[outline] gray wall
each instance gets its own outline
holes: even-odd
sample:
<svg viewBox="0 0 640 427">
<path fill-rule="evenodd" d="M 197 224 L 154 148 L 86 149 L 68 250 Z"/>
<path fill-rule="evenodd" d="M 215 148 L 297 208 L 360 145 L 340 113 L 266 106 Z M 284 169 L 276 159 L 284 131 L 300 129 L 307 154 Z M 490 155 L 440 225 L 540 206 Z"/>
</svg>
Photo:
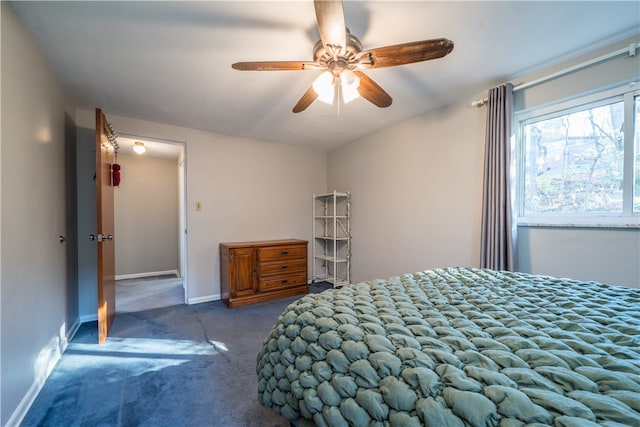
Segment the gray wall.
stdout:
<svg viewBox="0 0 640 427">
<path fill-rule="evenodd" d="M 187 284 L 187 301 L 195 303 L 220 299 L 219 242 L 292 238 L 311 240 L 312 194 L 326 191 L 327 173 L 326 152 L 310 148 L 254 140 L 107 114 L 116 131 L 124 135 L 136 135 L 143 139 L 171 141 L 179 141 L 185 143 L 186 163 Z M 79 125 L 87 128 L 95 126 L 92 111 L 78 110 L 76 118 Z M 195 211 L 196 202 L 200 202 L 203 210 Z"/>
<path fill-rule="evenodd" d="M 95 173 L 95 130 L 79 126 L 77 130 L 77 184 L 78 224 L 77 222 L 79 251 L 78 258 L 78 270 L 79 292 L 78 297 L 79 313 L 83 322 L 97 319 L 97 305 L 98 301 L 97 290 L 97 244 L 89 240 L 88 236 L 97 232 L 97 211 Z"/>
<path fill-rule="evenodd" d="M 78 321 L 79 315 L 79 291 L 78 268 L 79 247 L 77 223 L 78 219 L 77 202 L 77 197 L 78 185 L 76 172 L 77 154 L 77 131 L 74 119 L 67 114 L 65 116 L 65 160 L 64 164 L 65 178 L 65 197 L 66 263 L 66 308 L 65 325 L 73 325 Z"/>
<path fill-rule="evenodd" d="M 523 110 L 569 98 L 618 85 L 622 82 L 635 82 L 640 85 L 640 50 L 634 58 L 624 55 L 581 69 L 515 92 L 514 96 L 515 112 Z M 638 41 L 640 34 L 616 44 L 595 50 L 566 63 L 540 71 L 525 78 L 515 80 L 516 86 L 518 81 L 528 82 L 577 64 L 582 63 L 607 54 L 615 50 L 628 48 L 629 44 Z"/>
<path fill-rule="evenodd" d="M 118 154 L 118 162 L 121 166 L 121 184 L 115 191 L 115 232 L 116 276 L 130 275 L 177 270 L 179 257 L 178 248 L 178 160 L 150 156 L 147 151 L 144 155 L 130 154 Z"/>
<path fill-rule="evenodd" d="M 75 107 L 67 96 L 47 63 L 22 25 L 8 2 L 1 2 L 1 91 L 2 95 L 1 128 L 1 220 L 0 292 L 1 296 L 0 319 L 0 425 L 14 424 L 26 410 L 66 345 L 67 339 L 77 326 L 77 307 L 74 302 L 74 285 L 67 282 L 67 245 L 58 241 L 58 235 L 67 236 L 66 220 L 65 142 L 72 151 Z"/>
<path fill-rule="evenodd" d="M 586 280 L 593 280 L 616 285 L 640 288 L 640 228 L 535 227 L 519 226 L 517 258 L 520 271 Z M 633 57 L 622 55 L 618 57 L 517 92 L 513 95 L 517 111 L 527 109 L 617 85 L 627 82 L 640 82 L 640 54 Z M 628 47 L 631 42 L 637 42 L 638 36 L 602 49 L 576 59 L 571 63 L 579 63 L 605 54 L 612 51 Z M 551 69 L 532 76 L 526 80 L 555 71 Z"/>
<path fill-rule="evenodd" d="M 451 107 L 386 129 L 361 140 L 330 151 L 328 158 L 328 188 L 351 192 L 352 204 L 352 280 L 356 282 L 445 266 L 477 266 L 480 255 L 480 221 L 482 186 L 484 113 L 479 109 L 472 108 L 465 104 Z M 376 114 L 387 114 L 383 111 L 374 110 L 371 115 L 374 122 Z"/>
<path fill-rule="evenodd" d="M 589 228 L 541 227 L 518 227 L 518 259 L 519 269 L 559 277 L 568 277 L 580 280 L 592 280 L 615 285 L 623 285 L 631 287 L 640 287 L 640 229 Z"/>
<path fill-rule="evenodd" d="M 0 375 L 0 425 L 16 424 L 24 415 L 81 320 L 95 320 L 97 302 L 96 279 L 96 246 L 86 238 L 96 227 L 95 197 L 94 110 L 77 110 L 15 14 L 8 2 L 1 2 L 2 87 L 0 183 L 2 202 L 0 217 L 2 227 L 0 261 Z M 114 116 L 106 114 L 119 133 L 186 142 L 190 156 L 186 163 L 189 291 L 189 302 L 194 303 L 219 298 L 219 242 L 224 241 L 288 238 L 311 239 L 311 194 L 326 191 L 326 152 L 312 149 L 251 140 Z M 77 126 L 76 160 L 78 272 L 77 297 L 67 281 L 67 245 L 58 243 L 58 235 L 67 235 L 65 212 L 65 141 L 73 142 L 74 136 L 65 132 L 65 117 L 72 118 Z M 195 201 L 202 202 L 203 211 L 195 212 Z M 71 326 L 66 319 L 76 320 Z"/>
<path fill-rule="evenodd" d="M 445 265 L 477 265 L 479 257 L 480 196 L 484 139 L 484 110 L 469 107 L 467 101 L 401 124 L 327 153 L 306 148 L 268 143 L 121 117 L 109 116 L 118 132 L 184 142 L 188 145 L 187 172 L 187 203 L 189 300 L 194 303 L 219 296 L 219 242 L 283 237 L 311 239 L 311 194 L 334 189 L 353 191 L 354 279 L 363 280 Z M 65 142 L 73 141 L 68 120 L 74 121 L 74 106 L 7 2 L 1 2 L 1 90 L 2 94 L 0 180 L 1 207 L 0 266 L 0 425 L 19 420 L 58 358 L 78 323 L 68 324 L 75 316 L 73 285 L 67 281 L 67 245 L 58 243 L 58 235 L 68 235 L 65 216 Z M 580 230 L 540 229 L 522 232 L 520 254 L 533 273 L 577 277 L 602 273 L 601 281 L 640 286 L 636 246 L 639 230 Z M 96 315 L 95 246 L 85 239 L 95 229 L 95 189 L 93 178 L 93 143 L 94 111 L 75 111 L 78 172 L 78 300 L 80 317 Z M 203 211 L 194 211 L 195 201 L 202 202 Z M 386 111 L 376 109 L 370 120 Z"/>
<path fill-rule="evenodd" d="M 351 190 L 353 209 L 352 277 L 354 282 L 445 266 L 479 266 L 482 181 L 486 108 L 471 107 L 469 102 L 487 96 L 482 92 L 460 103 L 380 131 L 365 138 L 331 150 L 328 155 L 328 189 Z M 532 273 L 600 281 L 611 284 L 640 287 L 640 229 L 529 228 L 519 227 L 518 256 L 521 271 Z M 517 99 L 519 108 L 529 107 L 611 84 L 619 79 L 639 78 L 640 59 L 639 55 L 634 58 L 623 57 L 549 83 L 520 93 Z M 533 75 L 514 78 L 514 83 L 524 82 L 628 45 L 630 41 L 625 41 Z M 373 122 L 381 112 L 374 111 L 370 117 Z"/>
</svg>

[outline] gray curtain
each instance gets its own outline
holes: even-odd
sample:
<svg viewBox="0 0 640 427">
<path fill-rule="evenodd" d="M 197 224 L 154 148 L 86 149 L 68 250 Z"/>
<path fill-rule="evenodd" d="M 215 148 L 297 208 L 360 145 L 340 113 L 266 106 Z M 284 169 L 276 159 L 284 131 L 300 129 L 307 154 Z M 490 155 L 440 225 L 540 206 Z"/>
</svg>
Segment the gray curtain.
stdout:
<svg viewBox="0 0 640 427">
<path fill-rule="evenodd" d="M 513 86 L 509 83 L 490 90 L 487 103 L 487 118 L 485 148 L 485 162 L 483 198 L 481 267 L 499 270 L 506 270 L 513 271 L 515 254 L 515 229 L 513 221 L 510 176 L 512 120 L 513 114 Z"/>
</svg>

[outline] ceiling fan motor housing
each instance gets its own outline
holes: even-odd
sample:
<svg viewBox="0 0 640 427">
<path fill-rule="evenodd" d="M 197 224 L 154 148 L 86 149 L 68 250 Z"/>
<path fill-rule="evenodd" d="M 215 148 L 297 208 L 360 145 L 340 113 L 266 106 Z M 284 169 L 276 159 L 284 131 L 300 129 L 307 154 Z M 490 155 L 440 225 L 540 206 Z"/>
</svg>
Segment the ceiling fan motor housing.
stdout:
<svg viewBox="0 0 640 427">
<path fill-rule="evenodd" d="M 358 38 L 350 33 L 346 28 L 346 47 L 329 45 L 325 47 L 320 39 L 314 46 L 314 61 L 320 64 L 322 68 L 325 68 L 337 77 L 345 69 L 353 70 L 359 63 L 359 55 L 362 50 L 362 45 Z"/>
</svg>

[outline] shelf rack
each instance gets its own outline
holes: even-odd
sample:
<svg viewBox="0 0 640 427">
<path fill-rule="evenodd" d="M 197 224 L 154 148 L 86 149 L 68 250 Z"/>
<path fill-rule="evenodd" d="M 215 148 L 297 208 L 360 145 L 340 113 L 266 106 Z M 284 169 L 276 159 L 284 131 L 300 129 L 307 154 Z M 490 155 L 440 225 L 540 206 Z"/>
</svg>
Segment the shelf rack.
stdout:
<svg viewBox="0 0 640 427">
<path fill-rule="evenodd" d="M 313 195 L 313 278 L 312 282 L 323 281 L 331 283 L 334 288 L 343 286 L 350 283 L 351 235 L 351 226 L 350 222 L 351 208 L 350 193 L 334 191 L 332 193 Z"/>
</svg>

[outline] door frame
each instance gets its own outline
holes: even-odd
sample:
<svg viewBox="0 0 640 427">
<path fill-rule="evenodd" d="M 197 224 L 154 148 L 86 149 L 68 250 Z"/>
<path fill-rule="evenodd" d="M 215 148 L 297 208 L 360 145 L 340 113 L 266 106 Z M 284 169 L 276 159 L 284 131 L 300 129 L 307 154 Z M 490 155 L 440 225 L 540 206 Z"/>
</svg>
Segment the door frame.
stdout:
<svg viewBox="0 0 640 427">
<path fill-rule="evenodd" d="M 187 277 L 188 266 L 187 257 L 187 227 L 186 180 L 186 143 L 182 150 L 182 158 L 179 162 L 178 167 L 178 181 L 179 203 L 178 233 L 179 253 L 179 265 L 180 273 L 183 279 L 184 297 L 185 304 L 189 304 Z"/>
<path fill-rule="evenodd" d="M 135 134 L 119 133 L 119 136 L 130 139 L 139 140 L 145 143 L 154 143 L 171 145 L 180 147 L 181 153 L 178 157 L 177 161 L 178 169 L 178 176 L 175 177 L 178 181 L 178 199 L 179 203 L 178 210 L 178 236 L 176 236 L 178 240 L 178 262 L 179 272 L 183 282 L 185 304 L 189 304 L 188 291 L 188 273 L 187 226 L 187 182 L 186 178 L 187 156 L 187 142 L 171 140 Z"/>
</svg>

